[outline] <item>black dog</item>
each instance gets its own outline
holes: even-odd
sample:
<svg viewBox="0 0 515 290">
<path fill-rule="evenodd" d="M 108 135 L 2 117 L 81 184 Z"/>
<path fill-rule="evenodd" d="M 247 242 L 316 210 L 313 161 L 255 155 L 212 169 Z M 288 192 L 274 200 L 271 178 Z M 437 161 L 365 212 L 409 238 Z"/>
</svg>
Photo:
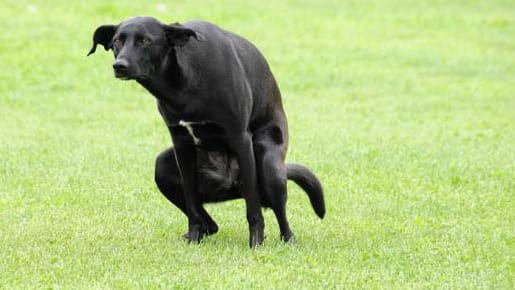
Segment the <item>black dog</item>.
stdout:
<svg viewBox="0 0 515 290">
<path fill-rule="evenodd" d="M 282 239 L 286 241 L 295 240 L 288 223 L 285 210 L 287 196 L 286 187 L 287 178 L 293 180 L 307 192 L 314 210 L 321 219 L 326 214 L 322 187 L 316 176 L 303 165 L 284 163 L 288 142 L 288 129 L 279 89 L 265 59 L 253 44 L 239 36 L 206 22 L 198 21 L 167 25 L 148 17 L 136 17 L 127 20 L 118 25 L 104 25 L 97 28 L 93 38 L 93 46 L 88 55 L 95 52 L 97 44 L 114 51 L 115 60 L 113 66 L 116 77 L 122 79 L 134 79 L 156 97 L 159 110 L 171 134 L 174 146 L 161 153 L 156 160 L 155 180 L 161 192 L 188 217 L 188 231 L 184 236 L 188 242 L 199 242 L 204 236 L 216 233 L 219 228 L 203 207 L 203 203 L 222 201 L 239 198 L 245 198 L 250 234 L 250 247 L 262 245 L 264 238 L 264 224 L 261 207 L 272 208 L 277 218 Z"/>
</svg>

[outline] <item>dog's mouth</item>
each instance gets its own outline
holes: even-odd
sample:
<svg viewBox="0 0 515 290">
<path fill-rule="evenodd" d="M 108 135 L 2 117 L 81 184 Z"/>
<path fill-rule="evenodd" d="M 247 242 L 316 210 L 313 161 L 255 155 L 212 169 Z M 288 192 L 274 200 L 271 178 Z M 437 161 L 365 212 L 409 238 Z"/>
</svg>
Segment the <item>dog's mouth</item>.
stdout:
<svg viewBox="0 0 515 290">
<path fill-rule="evenodd" d="M 114 70 L 115 77 L 121 80 L 145 80 L 149 78 L 149 76 L 144 74 L 138 74 L 138 75 L 130 73 L 128 70 Z"/>
<path fill-rule="evenodd" d="M 124 80 L 132 80 L 133 78 L 126 76 L 116 76 L 117 79 Z"/>
<path fill-rule="evenodd" d="M 116 78 L 124 80 L 130 80 L 134 78 L 127 69 L 115 69 L 114 72 Z"/>
</svg>

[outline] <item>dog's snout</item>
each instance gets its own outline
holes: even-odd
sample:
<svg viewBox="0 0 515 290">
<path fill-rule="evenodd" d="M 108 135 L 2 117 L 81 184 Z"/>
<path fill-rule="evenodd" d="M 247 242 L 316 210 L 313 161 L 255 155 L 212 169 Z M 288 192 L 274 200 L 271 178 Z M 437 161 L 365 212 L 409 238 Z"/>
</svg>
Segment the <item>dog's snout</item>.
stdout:
<svg viewBox="0 0 515 290">
<path fill-rule="evenodd" d="M 113 64 L 113 69 L 117 71 L 123 71 L 128 69 L 129 68 L 129 64 L 127 60 L 123 59 L 117 59 Z"/>
</svg>

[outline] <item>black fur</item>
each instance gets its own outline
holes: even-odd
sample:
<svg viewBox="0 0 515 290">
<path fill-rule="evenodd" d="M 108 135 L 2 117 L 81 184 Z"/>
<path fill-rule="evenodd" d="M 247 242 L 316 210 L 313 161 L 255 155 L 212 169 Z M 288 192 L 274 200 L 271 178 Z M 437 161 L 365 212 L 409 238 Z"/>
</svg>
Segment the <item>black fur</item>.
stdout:
<svg viewBox="0 0 515 290">
<path fill-rule="evenodd" d="M 264 224 L 261 207 L 269 207 L 275 212 L 280 228 L 281 238 L 286 242 L 295 238 L 286 219 L 287 179 L 293 180 L 306 191 L 317 215 L 323 219 L 325 208 L 322 187 L 317 177 L 306 167 L 296 164 L 284 164 L 288 143 L 288 127 L 278 87 L 265 59 L 253 44 L 241 37 L 207 22 L 199 21 L 167 25 L 149 17 L 136 17 L 127 20 L 118 25 L 104 25 L 97 28 L 93 38 L 93 46 L 88 55 L 94 53 L 98 44 L 114 51 L 115 60 L 113 66 L 116 78 L 135 80 L 156 97 L 159 111 L 170 131 L 174 146 L 161 153 L 156 160 L 155 179 L 158 187 L 166 198 L 187 215 L 189 224 L 185 238 L 190 242 L 198 242 L 205 236 L 218 232 L 218 227 L 202 205 L 208 202 L 216 202 L 239 198 L 245 198 L 250 232 L 249 244 L 252 248 L 263 243 L 264 235 Z"/>
</svg>

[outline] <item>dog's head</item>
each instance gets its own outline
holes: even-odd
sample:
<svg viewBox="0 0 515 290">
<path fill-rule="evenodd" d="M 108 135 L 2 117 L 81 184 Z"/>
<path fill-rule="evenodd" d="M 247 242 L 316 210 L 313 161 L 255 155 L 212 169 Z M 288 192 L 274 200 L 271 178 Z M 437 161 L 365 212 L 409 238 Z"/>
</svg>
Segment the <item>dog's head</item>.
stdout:
<svg viewBox="0 0 515 290">
<path fill-rule="evenodd" d="M 113 50 L 115 58 L 113 65 L 114 72 L 116 77 L 122 79 L 148 79 L 154 74 L 159 72 L 167 62 L 166 59 L 174 47 L 185 45 L 192 37 L 198 40 L 203 40 L 202 35 L 177 23 L 169 25 L 163 24 L 151 17 L 133 17 L 117 25 L 103 25 L 98 27 L 94 33 L 93 38 L 93 45 L 87 56 L 95 53 L 97 44 L 101 44 L 105 50 Z"/>
</svg>

